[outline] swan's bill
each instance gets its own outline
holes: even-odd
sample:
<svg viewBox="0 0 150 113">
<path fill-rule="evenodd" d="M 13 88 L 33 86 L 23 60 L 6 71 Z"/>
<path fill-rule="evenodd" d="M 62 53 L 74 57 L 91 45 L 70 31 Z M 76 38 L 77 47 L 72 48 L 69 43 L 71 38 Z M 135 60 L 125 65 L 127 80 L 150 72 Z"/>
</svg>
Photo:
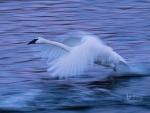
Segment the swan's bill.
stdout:
<svg viewBox="0 0 150 113">
<path fill-rule="evenodd" d="M 35 44 L 38 39 L 34 39 L 28 43 L 28 45 L 31 44 Z"/>
</svg>

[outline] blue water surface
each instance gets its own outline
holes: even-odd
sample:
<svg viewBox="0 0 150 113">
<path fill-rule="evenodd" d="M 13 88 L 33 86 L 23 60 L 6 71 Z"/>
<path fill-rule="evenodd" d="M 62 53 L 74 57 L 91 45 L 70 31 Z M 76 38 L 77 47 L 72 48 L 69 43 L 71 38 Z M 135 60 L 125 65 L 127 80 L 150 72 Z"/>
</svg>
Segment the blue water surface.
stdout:
<svg viewBox="0 0 150 113">
<path fill-rule="evenodd" d="M 150 0 L 35 0 L 31 1 L 27 0 L 22 1 L 16 0 L 0 0 L 0 113 L 131 113 L 135 112 L 140 113 L 149 113 L 150 109 Z M 124 73 L 118 74 L 114 73 L 112 69 L 105 67 L 95 65 L 93 70 L 89 71 L 85 75 L 73 78 L 63 79 L 53 79 L 49 77 L 49 73 L 46 72 L 47 66 L 45 62 L 39 58 L 33 55 L 27 43 L 37 37 L 43 37 L 52 40 L 59 41 L 61 35 L 65 34 L 74 30 L 85 31 L 92 33 L 98 36 L 128 61 L 129 64 L 132 68 L 134 73 Z"/>
</svg>

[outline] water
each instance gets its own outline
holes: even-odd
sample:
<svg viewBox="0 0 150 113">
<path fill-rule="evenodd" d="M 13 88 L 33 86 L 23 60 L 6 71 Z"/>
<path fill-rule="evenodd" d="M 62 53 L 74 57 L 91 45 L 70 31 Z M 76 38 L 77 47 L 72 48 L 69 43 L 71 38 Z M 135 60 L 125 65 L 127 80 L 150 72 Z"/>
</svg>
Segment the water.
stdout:
<svg viewBox="0 0 150 113">
<path fill-rule="evenodd" d="M 14 113 L 34 113 L 32 112 L 41 113 L 48 113 L 52 112 L 59 113 L 84 113 L 82 112 L 91 113 L 99 113 L 97 112 L 106 113 L 126 113 L 133 112 L 148 113 L 150 109 L 150 70 L 149 72 L 150 66 L 150 54 L 150 37 L 150 4 L 149 0 L 96 0 L 92 1 L 88 0 L 68 0 L 60 1 L 52 0 L 50 1 L 46 0 L 42 1 L 38 0 L 30 1 L 1 0 L 0 3 L 0 60 L 0 113 L 7 113 L 5 112 Z M 134 74 L 119 74 L 118 77 L 114 77 L 115 74 L 112 69 L 107 68 L 100 66 L 95 66 L 93 70 L 89 72 L 84 76 L 66 79 L 52 79 L 48 76 L 46 63 L 33 55 L 29 48 L 26 44 L 34 38 L 40 36 L 45 38 L 58 40 L 57 37 L 74 30 L 81 30 L 93 33 L 99 36 L 105 42 L 126 59 L 135 72 Z"/>
</svg>

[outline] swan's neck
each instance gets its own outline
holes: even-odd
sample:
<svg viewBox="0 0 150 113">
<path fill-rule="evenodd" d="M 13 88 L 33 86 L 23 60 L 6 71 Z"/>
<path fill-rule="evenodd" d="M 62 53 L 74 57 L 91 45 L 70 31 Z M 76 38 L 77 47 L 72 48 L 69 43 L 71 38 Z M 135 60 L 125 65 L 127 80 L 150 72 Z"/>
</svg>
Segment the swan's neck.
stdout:
<svg viewBox="0 0 150 113">
<path fill-rule="evenodd" d="M 46 43 L 53 45 L 54 45 L 61 48 L 66 51 L 69 52 L 71 51 L 71 47 L 68 46 L 64 44 L 57 42 L 44 39 L 43 42 Z"/>
</svg>

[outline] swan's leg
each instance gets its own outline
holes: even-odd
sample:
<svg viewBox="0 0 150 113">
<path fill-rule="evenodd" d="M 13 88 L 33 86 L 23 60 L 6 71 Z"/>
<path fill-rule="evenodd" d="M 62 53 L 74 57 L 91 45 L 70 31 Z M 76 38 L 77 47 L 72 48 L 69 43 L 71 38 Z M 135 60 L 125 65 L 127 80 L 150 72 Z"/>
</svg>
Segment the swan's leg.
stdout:
<svg viewBox="0 0 150 113">
<path fill-rule="evenodd" d="M 112 64 L 109 64 L 113 69 L 116 73 L 117 71 L 117 69 L 115 64 L 114 63 L 110 63 Z"/>
<path fill-rule="evenodd" d="M 112 69 L 116 72 L 117 72 L 117 68 L 115 67 Z"/>
</svg>

